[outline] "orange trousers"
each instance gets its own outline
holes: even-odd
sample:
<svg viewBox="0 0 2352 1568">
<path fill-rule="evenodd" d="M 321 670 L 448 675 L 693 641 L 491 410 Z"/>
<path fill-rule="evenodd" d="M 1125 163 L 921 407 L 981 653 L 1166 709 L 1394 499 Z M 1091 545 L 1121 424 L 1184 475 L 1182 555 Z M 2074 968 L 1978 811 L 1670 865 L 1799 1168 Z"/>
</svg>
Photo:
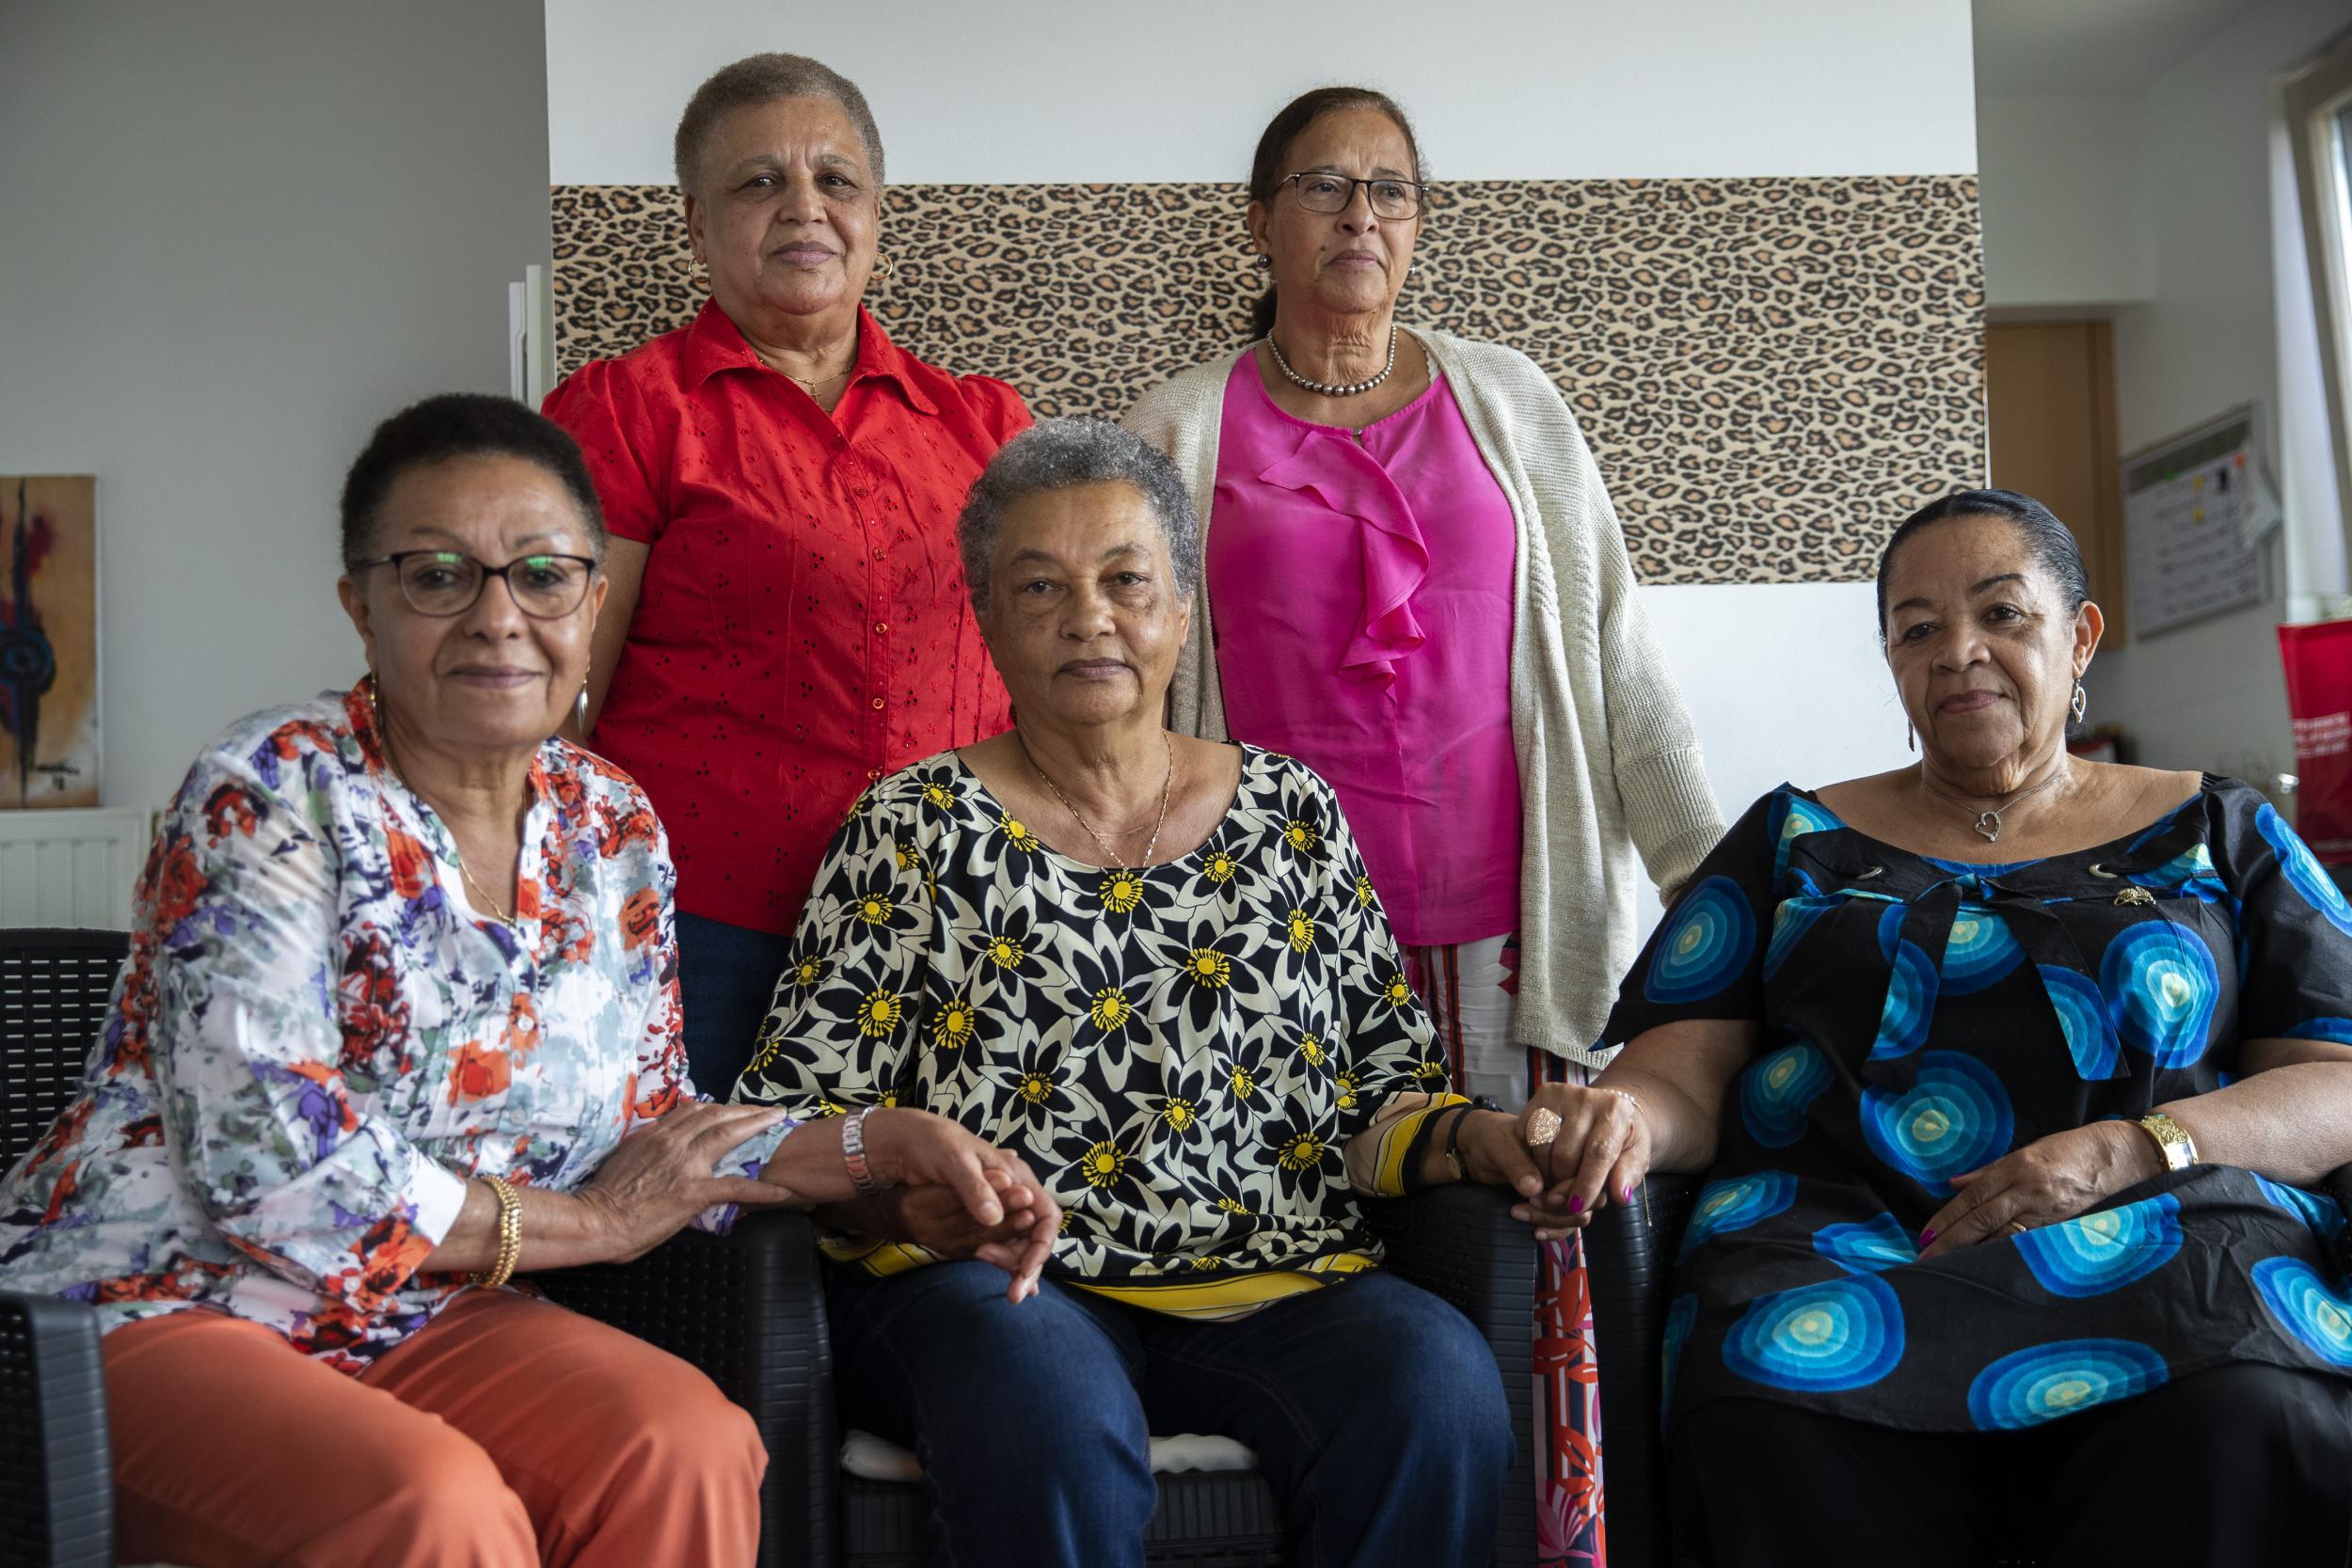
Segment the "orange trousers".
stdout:
<svg viewBox="0 0 2352 1568">
<path fill-rule="evenodd" d="M 274 1331 L 215 1312 L 192 1309 L 122 1327 L 102 1340 L 115 1465 L 118 1555 L 125 1562 L 165 1561 L 192 1568 L 747 1568 L 755 1555 L 765 1454 L 752 1420 L 695 1368 L 630 1336 L 550 1304 L 514 1294 L 470 1291 L 356 1380 L 298 1354 Z"/>
</svg>

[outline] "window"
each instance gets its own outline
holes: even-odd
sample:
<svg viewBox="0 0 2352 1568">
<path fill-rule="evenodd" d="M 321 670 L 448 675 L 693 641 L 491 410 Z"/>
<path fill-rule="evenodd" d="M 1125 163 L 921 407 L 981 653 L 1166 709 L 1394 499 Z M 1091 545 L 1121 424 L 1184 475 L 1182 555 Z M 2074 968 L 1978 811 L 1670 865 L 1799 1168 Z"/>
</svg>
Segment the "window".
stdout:
<svg viewBox="0 0 2352 1568">
<path fill-rule="evenodd" d="M 2337 486 L 2348 531 L 2352 531 L 2352 32 L 2343 35 L 2284 84 L 2284 107 L 2293 146 L 2328 398 Z"/>
</svg>

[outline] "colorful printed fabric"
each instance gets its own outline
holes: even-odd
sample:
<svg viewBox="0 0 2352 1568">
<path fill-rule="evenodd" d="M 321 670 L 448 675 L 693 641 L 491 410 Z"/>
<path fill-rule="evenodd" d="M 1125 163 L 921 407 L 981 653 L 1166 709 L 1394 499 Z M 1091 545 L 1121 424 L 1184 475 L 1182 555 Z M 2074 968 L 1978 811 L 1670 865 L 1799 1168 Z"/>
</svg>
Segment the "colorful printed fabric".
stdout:
<svg viewBox="0 0 2352 1568">
<path fill-rule="evenodd" d="M 1154 1310 L 1226 1318 L 1375 1263 L 1379 1252 L 1350 1193 L 1400 1193 L 1406 1156 L 1424 1118 L 1453 1097 L 1362 863 L 1327 784 L 1291 759 L 1246 747 L 1235 801 L 1203 845 L 1175 862 L 1130 870 L 1088 865 L 1053 852 L 950 752 L 890 777 L 859 801 L 834 839 L 739 1098 L 778 1104 L 805 1118 L 872 1104 L 921 1106 L 1021 1155 L 1068 1212 L 1048 1270 L 1056 1276 Z M 882 1275 L 932 1259 L 910 1244 L 862 1243 L 836 1250 Z"/>
<path fill-rule="evenodd" d="M 1531 1430 L 1520 1436 L 1537 1456 L 1537 1560 L 1542 1568 L 1604 1568 L 1607 1560 L 1598 1363 L 1592 1320 L 1591 1291 L 1580 1234 L 1539 1244 L 1534 1312 L 1534 1399 Z M 1518 938 L 1514 934 L 1458 944 L 1405 947 L 1408 976 L 1431 1016 L 1454 1083 L 1474 1087 L 1507 1106 L 1518 1106 L 1545 1083 L 1586 1084 L 1593 1070 L 1551 1053 L 1515 1044 Z"/>
<path fill-rule="evenodd" d="M 2275 812 L 2244 784 L 2206 777 L 2197 796 L 2143 831 L 2080 852 L 2026 863 L 1982 864 L 1929 860 L 1852 832 L 1810 796 L 1785 785 L 1757 802 L 1703 865 L 1626 983 L 1608 1037 L 1619 1042 L 1679 1019 L 1760 1022 L 1767 1042 L 1724 1097 L 1717 1161 L 1681 1244 L 1667 1371 L 1670 1419 L 1708 1400 L 1760 1397 L 1909 1431 L 2013 1430 L 2122 1399 L 2209 1368 L 2245 1361 L 2328 1373 L 2352 1370 L 2352 1296 L 2344 1272 L 2345 1216 L 2334 1201 L 2234 1167 L 2203 1164 L 2123 1190 L 2091 1212 L 1920 1261 L 1915 1237 L 1953 1194 L 1952 1179 L 2051 1134 L 2215 1090 L 2236 1079 L 2247 1039 L 2352 1037 L 2352 909 Z"/>
<path fill-rule="evenodd" d="M 485 917 L 469 904 L 450 832 L 386 765 L 365 688 L 253 716 L 232 727 L 197 760 L 166 816 L 138 886 L 132 950 L 76 1100 L 0 1187 L 0 1287 L 92 1303 L 105 1328 L 199 1305 L 266 1325 L 337 1370 L 358 1372 L 468 1288 L 465 1275 L 418 1271 L 458 1217 L 468 1177 L 485 1173 L 559 1192 L 580 1187 L 626 1133 L 693 1099 L 679 1042 L 670 867 L 660 824 L 630 780 L 579 747 L 551 739 L 533 762 L 515 927 Z M 789 1127 L 747 1143 L 723 1164 L 755 1174 Z M 699 1222 L 717 1229 L 732 1216 L 720 1209 Z"/>
</svg>

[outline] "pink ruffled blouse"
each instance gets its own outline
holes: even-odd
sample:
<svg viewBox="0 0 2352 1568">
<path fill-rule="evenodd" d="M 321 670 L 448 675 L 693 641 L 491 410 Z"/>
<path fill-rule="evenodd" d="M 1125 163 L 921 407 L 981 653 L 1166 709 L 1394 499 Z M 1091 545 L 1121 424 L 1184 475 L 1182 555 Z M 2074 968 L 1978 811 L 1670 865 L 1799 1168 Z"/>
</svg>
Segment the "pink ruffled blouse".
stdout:
<svg viewBox="0 0 2352 1568">
<path fill-rule="evenodd" d="M 1406 406 L 1360 431 L 1303 421 L 1275 405 L 1247 354 L 1226 384 L 1206 564 L 1229 730 L 1233 737 L 1301 759 L 1333 784 L 1399 939 L 1416 945 L 1459 943 L 1506 933 L 1518 927 L 1521 823 L 1508 687 L 1517 541 L 1514 516 L 1442 377 Z"/>
</svg>

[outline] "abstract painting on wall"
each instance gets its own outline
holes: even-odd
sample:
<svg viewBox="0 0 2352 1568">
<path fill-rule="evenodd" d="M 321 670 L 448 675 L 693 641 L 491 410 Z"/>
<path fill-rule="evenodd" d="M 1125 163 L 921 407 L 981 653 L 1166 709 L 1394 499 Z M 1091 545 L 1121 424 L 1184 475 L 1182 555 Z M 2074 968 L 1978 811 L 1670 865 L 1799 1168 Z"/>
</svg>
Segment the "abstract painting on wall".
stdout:
<svg viewBox="0 0 2352 1568">
<path fill-rule="evenodd" d="M 100 800 L 97 548 L 94 477 L 88 476 L 0 477 L 0 808 L 97 806 Z"/>
</svg>

